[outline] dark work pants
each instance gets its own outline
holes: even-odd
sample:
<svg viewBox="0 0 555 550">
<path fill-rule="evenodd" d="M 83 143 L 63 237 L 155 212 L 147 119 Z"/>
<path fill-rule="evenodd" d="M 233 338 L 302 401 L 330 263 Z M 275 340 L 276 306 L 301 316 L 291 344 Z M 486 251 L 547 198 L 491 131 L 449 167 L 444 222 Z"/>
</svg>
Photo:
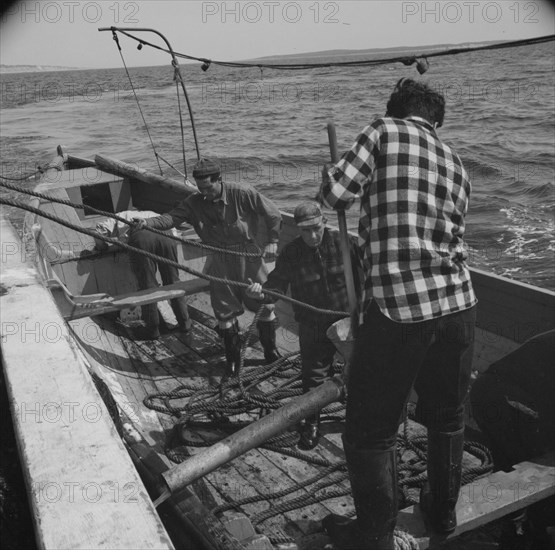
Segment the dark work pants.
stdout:
<svg viewBox="0 0 555 550">
<path fill-rule="evenodd" d="M 336 348 L 326 335 L 326 331 L 331 323 L 316 321 L 312 324 L 299 323 L 299 340 L 301 361 L 302 384 L 304 394 L 323 383 L 330 375 Z"/>
<path fill-rule="evenodd" d="M 144 290 L 159 286 L 156 276 L 156 270 L 159 270 L 163 285 L 168 285 L 179 281 L 178 268 L 162 262 L 157 262 L 138 253 L 130 253 L 132 267 L 137 277 L 139 289 Z M 176 242 L 146 230 L 139 230 L 131 233 L 128 244 L 177 263 L 177 247 Z M 179 324 L 184 326 L 189 318 L 186 299 L 182 297 L 170 300 L 170 304 Z M 157 327 L 160 323 L 157 307 L 157 303 L 142 305 L 142 313 L 143 319 L 148 327 Z"/>
<path fill-rule="evenodd" d="M 426 426 L 434 431 L 453 432 L 464 426 L 464 408 L 469 389 L 473 351 L 475 319 L 475 307 L 436 319 L 417 323 L 397 323 L 383 315 L 376 304 L 372 303 L 357 333 L 348 384 L 345 437 L 350 444 L 360 449 L 386 450 L 394 447 L 398 428 L 403 418 L 404 409 L 413 385 L 418 394 L 419 417 Z"/>
</svg>

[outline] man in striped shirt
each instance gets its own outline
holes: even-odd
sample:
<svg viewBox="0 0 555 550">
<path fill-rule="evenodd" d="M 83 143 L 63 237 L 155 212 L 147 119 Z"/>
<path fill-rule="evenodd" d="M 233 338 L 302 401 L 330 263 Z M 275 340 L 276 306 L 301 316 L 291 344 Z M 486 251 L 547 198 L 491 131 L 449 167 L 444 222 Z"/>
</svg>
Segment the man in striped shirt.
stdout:
<svg viewBox="0 0 555 550">
<path fill-rule="evenodd" d="M 435 129 L 442 125 L 445 109 L 444 97 L 420 82 L 402 78 L 396 86 L 388 102 L 386 115 L 367 126 L 337 164 L 325 166 L 321 191 L 323 200 L 333 209 L 347 209 L 360 197 L 359 244 L 362 250 L 365 280 L 362 322 L 358 329 L 348 385 L 346 424 L 343 439 L 357 515 L 357 521 L 331 515 L 324 519 L 324 526 L 338 547 L 393 549 L 393 532 L 397 516 L 396 433 L 412 387 L 418 392 L 418 417 L 428 428 L 428 487 L 421 493 L 421 504 L 433 531 L 445 533 L 453 531 L 456 525 L 455 508 L 460 485 L 464 432 L 464 409 L 470 381 L 476 301 L 467 265 L 463 236 L 471 184 L 459 156 L 438 138 Z"/>
</svg>

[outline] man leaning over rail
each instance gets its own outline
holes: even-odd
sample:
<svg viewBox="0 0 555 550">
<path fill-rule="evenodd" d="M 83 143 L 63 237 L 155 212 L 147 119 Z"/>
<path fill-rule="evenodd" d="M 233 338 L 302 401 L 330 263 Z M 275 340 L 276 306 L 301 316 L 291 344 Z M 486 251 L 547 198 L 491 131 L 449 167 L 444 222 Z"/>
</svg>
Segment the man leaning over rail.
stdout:
<svg viewBox="0 0 555 550">
<path fill-rule="evenodd" d="M 363 250 L 364 287 L 363 320 L 357 332 L 348 385 L 345 433 L 343 440 L 357 516 L 356 521 L 334 515 L 324 518 L 324 527 L 338 547 L 364 549 L 392 549 L 397 512 L 396 433 L 413 383 L 428 432 L 428 487 L 422 492 L 420 504 L 433 531 L 451 533 L 456 527 L 455 506 L 460 488 L 464 433 L 464 409 L 470 381 L 476 301 L 465 259 L 463 236 L 471 184 L 459 156 L 436 135 L 436 128 L 443 124 L 445 108 L 444 97 L 422 83 L 402 78 L 394 88 L 387 105 L 387 113 L 362 130 L 351 149 L 336 164 L 324 167 L 321 196 L 333 209 L 346 209 L 360 196 L 359 244 Z"/>
<path fill-rule="evenodd" d="M 155 255 L 177 262 L 177 243 L 173 240 L 148 231 L 133 231 L 129 225 L 121 221 L 110 218 L 97 224 L 96 230 L 100 235 L 119 239 L 120 241 Z M 130 259 L 133 270 L 136 275 L 139 289 L 144 290 L 157 287 L 156 270 L 160 271 L 160 276 L 164 285 L 169 285 L 179 281 L 179 274 L 177 268 L 161 261 L 157 262 L 139 253 L 130 253 Z M 157 339 L 160 335 L 160 319 L 156 303 L 142 305 L 142 317 L 146 325 L 143 330 L 135 331 L 136 336 L 142 339 Z M 170 303 L 181 331 L 187 333 L 191 327 L 187 303 L 184 297 L 171 299 Z M 129 211 L 118 212 L 119 217 L 130 221 L 136 219 L 146 219 L 157 216 L 156 212 L 148 211 Z M 95 247 L 100 250 L 107 248 L 108 244 L 105 240 L 95 238 Z"/>
<path fill-rule="evenodd" d="M 253 283 L 247 291 L 248 296 L 271 303 L 277 299 L 263 294 L 264 289 L 285 294 L 290 287 L 293 298 L 321 309 L 331 309 L 337 311 L 348 311 L 349 306 L 338 231 L 330 231 L 325 225 L 326 221 L 317 203 L 302 203 L 294 210 L 294 219 L 300 233 L 298 237 L 286 245 L 278 256 L 275 268 L 269 275 L 264 285 Z M 303 394 L 323 383 L 332 372 L 332 365 L 336 349 L 326 334 L 327 328 L 341 317 L 327 315 L 294 305 L 295 317 L 299 324 L 299 341 L 300 347 Z M 319 426 L 320 416 L 318 411 L 301 426 L 298 446 L 304 450 L 310 450 L 317 446 L 320 437 Z M 353 245 L 351 252 L 353 267 L 355 274 L 357 262 L 355 249 Z"/>
<path fill-rule="evenodd" d="M 136 228 L 151 227 L 160 230 L 166 230 L 186 222 L 190 223 L 204 243 L 238 252 L 252 253 L 260 251 L 255 241 L 260 223 L 264 223 L 267 229 L 268 241 L 264 248 L 264 257 L 250 257 L 220 253 L 208 255 L 204 270 L 205 274 L 221 279 L 243 282 L 249 279 L 259 282 L 265 282 L 268 273 L 264 259 L 273 261 L 276 255 L 282 216 L 276 206 L 268 199 L 249 186 L 237 183 L 222 182 L 220 166 L 210 159 L 200 159 L 193 168 L 193 176 L 200 193 L 188 197 L 168 213 L 152 218 L 137 220 Z M 257 303 L 246 295 L 243 288 L 216 281 L 210 281 L 211 304 L 218 322 L 218 331 L 224 342 L 228 374 L 235 374 L 239 368 L 241 346 L 237 317 L 244 312 L 243 305 L 252 310 L 256 308 Z M 275 345 L 275 317 L 273 305 L 268 305 L 259 317 L 258 330 L 266 362 L 270 363 L 281 357 Z"/>
</svg>

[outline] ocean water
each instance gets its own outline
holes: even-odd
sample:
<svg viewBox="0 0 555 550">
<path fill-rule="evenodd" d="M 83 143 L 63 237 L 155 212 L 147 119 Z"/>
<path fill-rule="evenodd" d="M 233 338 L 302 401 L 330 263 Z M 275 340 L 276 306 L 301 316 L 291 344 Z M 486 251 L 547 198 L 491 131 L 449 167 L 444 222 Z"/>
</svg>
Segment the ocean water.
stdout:
<svg viewBox="0 0 555 550">
<path fill-rule="evenodd" d="M 299 201 L 313 197 L 319 188 L 321 166 L 329 159 L 326 123 L 335 122 L 340 152 L 349 148 L 361 129 L 385 111 L 385 104 L 397 79 L 405 77 L 421 78 L 445 94 L 447 105 L 445 122 L 438 135 L 460 154 L 472 178 L 473 186 L 466 233 L 472 266 L 555 291 L 555 165 L 555 74 L 553 42 L 541 45 L 472 53 L 431 59 L 430 71 L 419 77 L 415 68 L 396 64 L 367 68 L 333 68 L 284 71 L 212 67 L 204 73 L 198 65 L 180 65 L 192 107 L 200 154 L 220 159 L 226 180 L 248 182 L 273 199 L 282 210 L 292 210 Z M 89 70 L 3 74 L 0 78 L 0 135 L 1 175 L 13 177 L 24 175 L 53 158 L 58 143 L 73 155 L 91 158 L 96 154 L 108 155 L 159 173 L 151 142 L 164 160 L 160 163 L 165 175 L 180 178 L 177 170 L 184 171 L 179 109 L 184 125 L 186 163 L 190 166 L 197 159 L 190 118 L 181 89 L 178 95 L 169 59 L 166 66 L 130 68 L 131 86 L 124 69 Z M 14 224 L 21 227 L 22 211 L 7 209 Z M 348 215 L 349 228 L 356 228 L 358 216 L 356 205 Z M 333 222 L 335 214 L 331 211 L 327 217 Z M 33 188 L 33 180 L 22 185 Z"/>
</svg>

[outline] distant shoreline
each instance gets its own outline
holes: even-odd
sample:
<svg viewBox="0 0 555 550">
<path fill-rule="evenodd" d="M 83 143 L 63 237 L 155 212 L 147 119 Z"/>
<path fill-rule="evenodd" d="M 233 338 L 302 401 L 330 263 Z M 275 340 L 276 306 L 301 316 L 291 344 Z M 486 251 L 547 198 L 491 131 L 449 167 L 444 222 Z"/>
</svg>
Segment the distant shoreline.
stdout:
<svg viewBox="0 0 555 550">
<path fill-rule="evenodd" d="M 24 73 L 37 72 L 48 72 L 61 71 L 80 70 L 80 68 L 76 67 L 50 66 L 42 65 L 0 65 L 0 74 Z"/>
<path fill-rule="evenodd" d="M 266 63 L 271 62 L 287 64 L 288 61 L 292 63 L 301 63 L 319 62 L 323 59 L 338 61 L 345 61 L 349 58 L 358 60 L 362 57 L 374 58 L 394 54 L 398 56 L 422 55 L 446 49 L 459 48 L 468 48 L 492 44 L 500 41 L 453 44 L 443 44 L 412 47 L 408 46 L 384 48 L 375 48 L 356 50 L 329 50 L 281 55 L 275 55 L 240 61 L 242 63 Z M 51 66 L 45 65 L 0 65 L 0 74 L 35 72 L 43 72 L 100 69 L 104 68 Z M 190 63 L 181 63 L 185 65 Z"/>
</svg>

